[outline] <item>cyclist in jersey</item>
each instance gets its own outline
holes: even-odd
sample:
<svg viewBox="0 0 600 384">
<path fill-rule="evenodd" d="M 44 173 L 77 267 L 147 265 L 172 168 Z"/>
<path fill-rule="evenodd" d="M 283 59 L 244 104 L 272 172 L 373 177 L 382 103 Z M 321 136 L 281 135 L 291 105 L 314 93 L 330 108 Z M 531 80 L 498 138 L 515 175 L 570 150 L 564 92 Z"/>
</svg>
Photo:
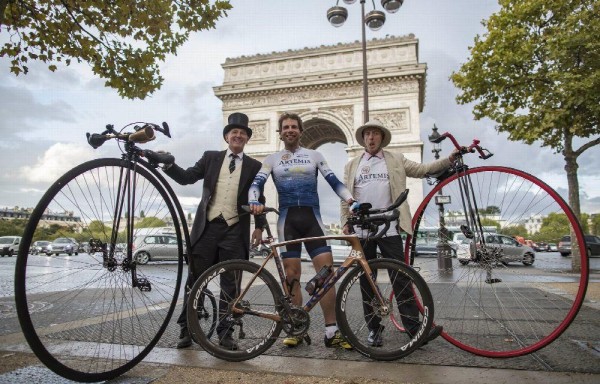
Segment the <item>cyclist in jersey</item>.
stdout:
<svg viewBox="0 0 600 384">
<path fill-rule="evenodd" d="M 321 219 L 317 189 L 318 172 L 320 172 L 338 196 L 346 203 L 351 204 L 355 201 L 350 192 L 338 179 L 329 167 L 323 156 L 319 152 L 301 147 L 300 141 L 303 131 L 301 118 L 296 114 L 285 113 L 279 119 L 279 135 L 286 148 L 266 157 L 249 191 L 249 204 L 253 214 L 262 214 L 264 207 L 259 201 L 264 185 L 271 174 L 279 196 L 279 209 L 280 213 L 277 225 L 279 241 L 287 241 L 307 237 L 324 236 L 324 227 Z M 297 306 L 302 306 L 302 294 L 300 285 L 301 269 L 301 243 L 287 246 L 281 253 L 293 304 Z M 325 333 L 324 342 L 327 347 L 338 347 L 346 349 L 352 349 L 351 345 L 344 339 L 337 327 L 335 316 L 335 289 L 331 288 L 320 302 L 325 322 Z M 330 247 L 325 240 L 316 240 L 303 244 L 312 260 L 316 272 L 324 266 L 333 266 L 333 260 Z M 302 342 L 302 338 L 293 336 L 284 339 L 284 344 L 293 348 Z"/>
</svg>

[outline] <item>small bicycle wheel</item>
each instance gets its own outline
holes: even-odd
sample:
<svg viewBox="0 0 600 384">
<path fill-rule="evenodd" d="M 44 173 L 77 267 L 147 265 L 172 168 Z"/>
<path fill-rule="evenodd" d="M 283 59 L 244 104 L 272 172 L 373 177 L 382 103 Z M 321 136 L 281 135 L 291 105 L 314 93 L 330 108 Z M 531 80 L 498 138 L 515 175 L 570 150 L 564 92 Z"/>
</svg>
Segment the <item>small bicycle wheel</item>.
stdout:
<svg viewBox="0 0 600 384">
<path fill-rule="evenodd" d="M 279 309 L 283 294 L 274 277 L 264 269 L 254 278 L 259 269 L 259 265 L 243 260 L 230 260 L 215 265 L 203 273 L 191 289 L 188 304 L 188 328 L 193 339 L 212 355 L 225 360 L 238 362 L 253 358 L 265 352 L 276 340 L 282 329 L 282 322 L 273 320 L 274 316 L 279 316 Z M 241 292 L 246 292 L 236 306 L 245 313 L 239 314 L 232 312 L 233 300 L 239 296 Z M 221 340 L 226 336 L 237 348 L 223 347 Z M 203 312 L 218 314 L 216 321 L 211 316 L 204 318 L 195 314 Z M 208 291 L 217 301 L 206 300 Z"/>
<path fill-rule="evenodd" d="M 336 318 L 341 332 L 355 349 L 365 356 L 378 360 L 394 360 L 410 354 L 422 344 L 429 332 L 433 323 L 434 313 L 432 297 L 426 283 L 417 272 L 400 261 L 388 259 L 375 259 L 368 262 L 384 303 L 378 301 L 363 269 L 359 266 L 352 269 L 340 284 L 336 301 Z M 404 329 L 398 329 L 395 324 L 398 320 L 404 325 Z M 395 293 L 396 300 L 391 300 L 391 292 Z"/>
<path fill-rule="evenodd" d="M 131 368 L 147 355 L 163 334 L 175 307 L 181 282 L 183 246 L 178 216 L 170 197 L 151 171 L 139 165 L 133 171 L 131 162 L 117 159 L 98 159 L 80 165 L 68 172 L 50 187 L 33 211 L 23 236 L 15 273 L 15 296 L 19 320 L 25 336 L 32 350 L 44 364 L 59 375 L 72 380 L 90 382 L 110 379 L 120 375 Z M 140 265 L 135 263 L 134 251 L 140 244 L 132 241 L 139 235 L 160 237 L 165 226 L 172 226 L 177 244 L 156 249 L 174 256 L 170 263 Z M 68 256 L 63 249 L 59 255 L 28 254 L 32 243 L 37 240 L 52 240 L 59 238 L 73 238 L 80 242 L 77 256 Z M 128 228 L 127 222 L 128 215 L 135 219 Z M 52 247 L 62 246 L 60 242 L 54 242 Z M 54 247 L 49 253 L 59 253 Z"/>
<path fill-rule="evenodd" d="M 585 252 L 574 252 L 569 258 L 563 258 L 556 252 L 538 252 L 516 240 L 516 235 L 540 241 L 558 243 L 562 236 L 571 234 L 573 245 L 584 251 L 586 245 L 578 222 L 566 202 L 549 186 L 533 176 L 515 169 L 493 166 L 470 169 L 464 174 L 456 174 L 438 184 L 431 190 L 415 213 L 413 238 L 407 240 L 407 262 L 414 258 L 414 266 L 427 281 L 436 304 L 436 322 L 444 327 L 443 337 L 458 347 L 478 355 L 490 357 L 512 357 L 531 353 L 551 343 L 566 329 L 576 316 L 584 298 L 588 279 L 588 259 Z M 473 207 L 475 222 L 480 221 L 483 229 L 481 235 L 474 230 L 471 237 L 455 244 L 451 240 L 469 235 L 460 225 L 468 227 L 465 215 L 465 207 Z M 445 231 L 440 231 L 440 206 L 434 200 L 440 194 L 451 202 L 443 205 Z M 424 254 L 428 243 L 441 250 L 428 257 Z M 445 244 L 455 248 L 456 258 L 448 249 Z"/>
</svg>

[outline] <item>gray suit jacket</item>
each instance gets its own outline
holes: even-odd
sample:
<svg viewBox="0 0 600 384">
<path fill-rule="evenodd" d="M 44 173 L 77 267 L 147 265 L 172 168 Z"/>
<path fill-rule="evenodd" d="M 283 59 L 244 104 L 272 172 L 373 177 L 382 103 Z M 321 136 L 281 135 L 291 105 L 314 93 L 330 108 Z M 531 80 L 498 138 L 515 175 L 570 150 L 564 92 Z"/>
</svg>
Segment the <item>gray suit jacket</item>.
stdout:
<svg viewBox="0 0 600 384">
<path fill-rule="evenodd" d="M 450 167 L 450 162 L 447 158 L 438 160 L 427 164 L 422 164 L 406 159 L 404 155 L 400 153 L 395 154 L 389 151 L 383 150 L 384 156 L 389 175 L 391 197 L 393 202 L 406 188 L 406 177 L 423 178 L 425 175 L 439 172 Z M 354 196 L 354 181 L 356 173 L 362 154 L 354 158 L 346 164 L 344 172 L 344 183 Z M 404 202 L 399 208 L 400 212 L 399 224 L 401 229 L 412 235 L 412 217 L 408 203 Z M 342 201 L 341 206 L 341 222 L 343 226 L 346 223 L 350 215 L 348 203 Z M 373 206 L 376 206 L 375 201 Z"/>
</svg>

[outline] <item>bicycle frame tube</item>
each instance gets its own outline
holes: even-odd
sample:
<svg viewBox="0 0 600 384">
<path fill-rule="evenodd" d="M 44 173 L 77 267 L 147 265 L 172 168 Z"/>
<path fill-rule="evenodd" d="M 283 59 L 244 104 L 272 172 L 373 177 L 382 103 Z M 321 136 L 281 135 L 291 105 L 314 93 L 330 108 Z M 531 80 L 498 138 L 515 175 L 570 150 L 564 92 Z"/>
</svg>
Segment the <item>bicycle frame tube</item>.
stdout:
<svg viewBox="0 0 600 384">
<path fill-rule="evenodd" d="M 355 235 L 332 235 L 330 236 L 311 237 L 270 244 L 271 252 L 265 259 L 259 269 L 246 285 L 243 291 L 238 297 L 233 304 L 233 312 L 240 314 L 251 314 L 272 319 L 273 321 L 281 321 L 281 316 L 257 311 L 238 309 L 236 305 L 245 295 L 251 285 L 270 259 L 274 258 L 277 268 L 285 298 L 290 298 L 290 291 L 286 283 L 286 277 L 281 257 L 276 249 L 283 246 L 317 240 L 331 240 L 335 239 L 347 241 L 352 248 L 349 254 L 340 267 L 338 267 L 334 273 L 329 275 L 324 282 L 323 286 L 315 291 L 302 308 L 309 313 L 322 298 L 342 277 L 353 264 L 357 263 L 363 270 L 367 276 L 371 276 L 372 272 L 364 256 L 363 249 L 357 236 Z M 370 285 L 377 298 L 385 308 L 385 301 L 372 279 L 368 279 Z M 289 304 L 287 300 L 282 300 L 281 304 L 289 311 Z"/>
</svg>

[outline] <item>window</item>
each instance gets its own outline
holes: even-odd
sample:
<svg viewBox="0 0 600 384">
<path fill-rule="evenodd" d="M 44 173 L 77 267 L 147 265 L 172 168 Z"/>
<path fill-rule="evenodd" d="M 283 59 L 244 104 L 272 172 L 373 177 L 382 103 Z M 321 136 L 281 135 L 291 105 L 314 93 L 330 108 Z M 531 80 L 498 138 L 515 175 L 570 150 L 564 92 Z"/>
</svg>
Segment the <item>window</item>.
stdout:
<svg viewBox="0 0 600 384">
<path fill-rule="evenodd" d="M 159 243 L 159 242 L 155 236 L 148 236 L 144 241 L 145 243 L 150 244 L 155 244 Z"/>
</svg>

